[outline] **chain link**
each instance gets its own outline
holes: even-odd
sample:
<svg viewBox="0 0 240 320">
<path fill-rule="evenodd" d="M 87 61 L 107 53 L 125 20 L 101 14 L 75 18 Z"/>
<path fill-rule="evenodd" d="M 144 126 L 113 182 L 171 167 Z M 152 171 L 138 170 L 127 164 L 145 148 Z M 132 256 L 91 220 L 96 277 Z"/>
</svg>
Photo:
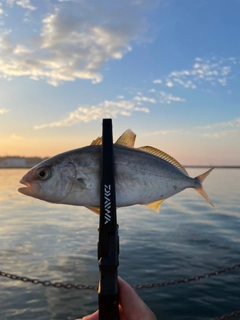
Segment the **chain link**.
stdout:
<svg viewBox="0 0 240 320">
<path fill-rule="evenodd" d="M 132 285 L 133 288 L 138 290 L 143 289 L 159 287 L 163 287 L 167 286 L 180 284 L 185 283 L 189 283 L 193 281 L 197 281 L 208 278 L 213 276 L 217 276 L 227 272 L 235 270 L 240 268 L 240 263 L 232 266 L 201 275 L 196 276 L 188 278 L 183 278 L 179 280 L 174 280 L 170 281 L 160 282 L 145 284 L 140 284 Z M 43 286 L 50 287 L 70 289 L 87 290 L 97 290 L 97 285 L 92 285 L 74 284 L 68 283 L 54 282 L 47 280 L 41 281 L 43 280 L 28 278 L 30 277 L 20 276 L 13 274 L 0 271 L 0 276 L 2 276 L 10 279 L 15 280 L 26 282 L 30 282 L 34 284 L 42 284 Z M 235 311 L 230 314 L 217 318 L 211 320 L 227 320 L 236 317 L 240 316 L 240 311 Z"/>
</svg>

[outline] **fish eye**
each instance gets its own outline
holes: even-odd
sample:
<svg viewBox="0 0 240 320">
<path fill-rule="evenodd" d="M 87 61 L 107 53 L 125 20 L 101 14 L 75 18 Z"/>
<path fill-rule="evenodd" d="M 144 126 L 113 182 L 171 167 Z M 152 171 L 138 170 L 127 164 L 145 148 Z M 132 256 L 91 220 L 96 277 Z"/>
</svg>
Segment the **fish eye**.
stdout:
<svg viewBox="0 0 240 320">
<path fill-rule="evenodd" d="M 50 176 L 50 168 L 46 167 L 44 168 L 39 168 L 36 173 L 37 178 L 41 180 L 45 180 L 49 178 Z"/>
</svg>

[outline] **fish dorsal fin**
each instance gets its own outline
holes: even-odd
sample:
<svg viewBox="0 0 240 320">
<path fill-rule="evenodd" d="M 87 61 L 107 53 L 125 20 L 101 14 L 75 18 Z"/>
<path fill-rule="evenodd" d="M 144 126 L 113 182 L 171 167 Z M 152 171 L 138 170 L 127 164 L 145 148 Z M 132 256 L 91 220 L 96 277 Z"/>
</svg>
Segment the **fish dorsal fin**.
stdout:
<svg viewBox="0 0 240 320">
<path fill-rule="evenodd" d="M 102 143 L 102 137 L 97 137 L 95 140 L 94 139 L 90 145 L 101 145 Z"/>
<path fill-rule="evenodd" d="M 152 210 L 158 213 L 160 213 L 160 206 L 166 198 L 164 199 L 163 199 L 150 203 L 146 204 L 147 207 Z"/>
<path fill-rule="evenodd" d="M 185 168 L 176 160 L 172 157 L 166 153 L 153 147 L 148 146 L 144 146 L 137 149 L 151 154 L 160 158 L 170 163 L 180 170 L 182 172 L 188 176 L 188 174 Z"/>
<path fill-rule="evenodd" d="M 130 129 L 128 129 L 119 137 L 115 143 L 115 144 L 122 145 L 128 147 L 134 147 L 135 140 L 136 138 L 136 134 Z M 101 145 L 102 143 L 102 137 L 97 137 L 96 139 L 92 141 L 91 145 Z"/>
<path fill-rule="evenodd" d="M 136 134 L 130 129 L 127 130 L 119 137 L 115 143 L 115 144 L 122 145 L 128 147 L 134 147 L 135 140 L 136 138 Z"/>
</svg>

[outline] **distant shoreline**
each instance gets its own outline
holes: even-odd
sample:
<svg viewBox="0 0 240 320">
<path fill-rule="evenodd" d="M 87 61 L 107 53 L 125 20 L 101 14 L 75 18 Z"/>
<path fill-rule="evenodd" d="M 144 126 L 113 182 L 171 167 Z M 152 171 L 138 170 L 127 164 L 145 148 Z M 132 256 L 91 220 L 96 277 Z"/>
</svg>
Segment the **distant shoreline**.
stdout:
<svg viewBox="0 0 240 320">
<path fill-rule="evenodd" d="M 37 165 L 44 160 L 48 159 L 47 158 L 35 157 L 31 157 L 11 156 L 6 156 L 4 157 L 0 157 L 0 169 L 7 169 L 5 168 L 14 169 L 21 169 L 19 168 L 25 169 L 29 169 Z M 188 168 L 207 168 L 226 169 L 240 169 L 240 165 L 215 165 L 209 164 L 211 165 L 183 165 L 183 167 Z"/>
</svg>

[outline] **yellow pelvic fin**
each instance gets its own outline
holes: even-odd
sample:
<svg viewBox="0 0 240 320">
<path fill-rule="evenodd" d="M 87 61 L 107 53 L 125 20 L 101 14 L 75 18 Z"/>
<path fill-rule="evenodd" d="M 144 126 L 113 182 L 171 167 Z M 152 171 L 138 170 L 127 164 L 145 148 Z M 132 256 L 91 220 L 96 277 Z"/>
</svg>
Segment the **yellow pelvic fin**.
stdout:
<svg viewBox="0 0 240 320">
<path fill-rule="evenodd" d="M 196 188 L 195 190 L 204 197 L 209 204 L 214 207 L 214 206 L 210 200 L 208 196 L 204 190 L 202 186 L 200 188 Z M 204 173 L 200 175 L 195 178 L 196 179 L 202 183 L 209 174 L 214 168 L 211 168 L 211 169 Z"/>
<path fill-rule="evenodd" d="M 176 160 L 172 157 L 166 153 L 160 150 L 153 147 L 148 146 L 144 146 L 137 149 L 151 154 L 160 158 L 172 164 L 173 165 L 186 175 L 188 176 L 188 174 L 185 168 Z"/>
<path fill-rule="evenodd" d="M 85 207 L 88 209 L 97 214 L 100 214 L 100 207 Z"/>
<path fill-rule="evenodd" d="M 127 130 L 119 137 L 115 143 L 115 144 L 122 145 L 128 147 L 134 147 L 135 140 L 136 138 L 136 134 L 130 129 Z"/>
<path fill-rule="evenodd" d="M 163 199 L 150 203 L 146 204 L 147 207 L 152 210 L 158 213 L 160 213 L 160 206 L 164 200 L 167 200 L 165 199 L 167 198 Z"/>
</svg>

